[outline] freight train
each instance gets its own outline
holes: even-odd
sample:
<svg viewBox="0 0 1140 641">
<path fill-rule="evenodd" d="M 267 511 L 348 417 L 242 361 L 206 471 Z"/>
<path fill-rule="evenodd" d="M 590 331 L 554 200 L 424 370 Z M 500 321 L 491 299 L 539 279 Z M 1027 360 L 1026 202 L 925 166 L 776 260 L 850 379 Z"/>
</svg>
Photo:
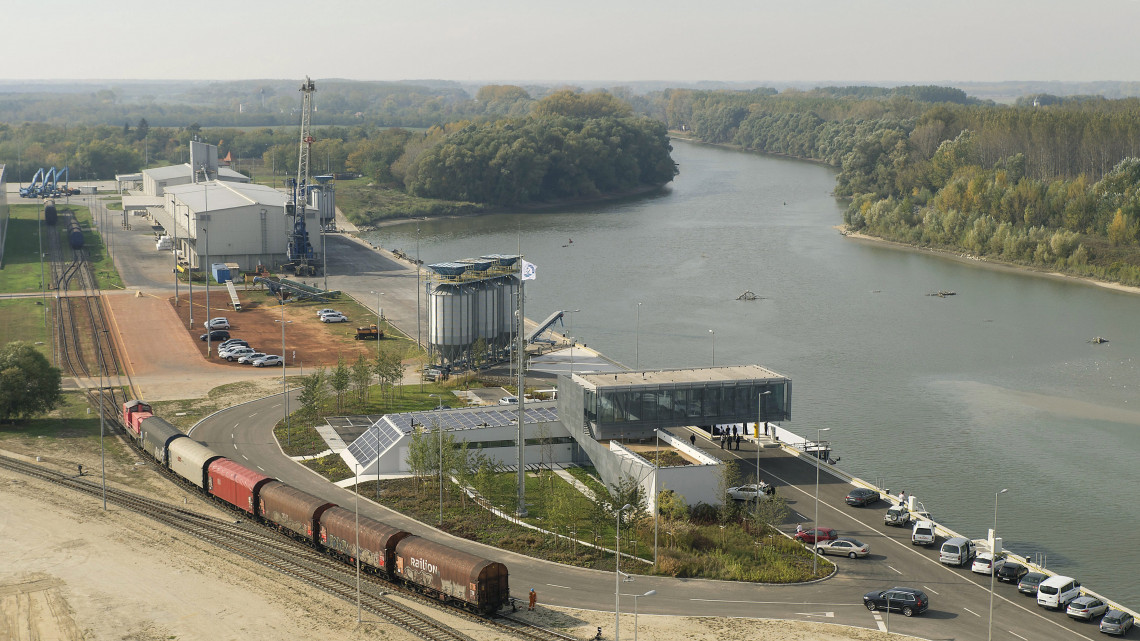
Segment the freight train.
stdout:
<svg viewBox="0 0 1140 641">
<path fill-rule="evenodd" d="M 361 567 L 374 574 L 445 602 L 454 602 L 480 614 L 489 615 L 510 603 L 507 567 L 503 564 L 485 559 L 422 538 L 368 517 L 360 516 L 358 548 L 356 517 L 354 512 L 249 469 L 221 455 L 183 433 L 168 422 L 153 415 L 151 406 L 138 399 L 123 403 L 123 422 L 129 435 L 149 457 L 214 499 L 250 515 L 257 520 L 330 555 L 353 564 L 359 558 Z"/>
</svg>

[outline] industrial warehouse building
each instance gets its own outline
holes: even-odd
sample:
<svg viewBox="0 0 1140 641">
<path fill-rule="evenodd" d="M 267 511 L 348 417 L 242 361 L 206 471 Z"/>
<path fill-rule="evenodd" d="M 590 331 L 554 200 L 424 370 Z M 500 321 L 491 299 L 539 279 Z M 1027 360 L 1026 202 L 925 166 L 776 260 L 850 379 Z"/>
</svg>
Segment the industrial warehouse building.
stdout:
<svg viewBox="0 0 1140 641">
<path fill-rule="evenodd" d="M 125 225 L 133 216 L 145 216 L 163 229 L 163 235 L 170 237 L 180 264 L 196 269 L 206 268 L 208 263 L 236 263 L 241 271 L 253 271 L 259 264 L 275 269 L 285 262 L 289 235 L 292 229 L 292 218 L 286 215 L 286 203 L 290 201 L 290 195 L 271 187 L 251 183 L 249 178 L 229 168 L 218 166 L 217 146 L 191 142 L 191 163 L 144 170 L 141 175 L 142 190 L 123 197 Z M 309 198 L 316 206 L 305 211 L 305 224 L 310 240 L 319 251 L 320 241 L 317 237 L 322 225 L 328 226 L 333 218 L 335 207 L 331 185 L 320 181 L 309 189 Z"/>
</svg>

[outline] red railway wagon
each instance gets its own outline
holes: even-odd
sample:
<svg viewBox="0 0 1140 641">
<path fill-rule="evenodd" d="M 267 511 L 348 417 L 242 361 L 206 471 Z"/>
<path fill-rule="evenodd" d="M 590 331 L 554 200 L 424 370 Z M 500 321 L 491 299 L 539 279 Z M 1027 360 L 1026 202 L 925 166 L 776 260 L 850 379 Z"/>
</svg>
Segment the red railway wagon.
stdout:
<svg viewBox="0 0 1140 641">
<path fill-rule="evenodd" d="M 359 517 L 359 538 L 360 546 L 359 557 L 362 563 L 381 571 L 389 572 L 394 566 L 396 544 L 411 534 L 367 517 Z M 357 556 L 357 521 L 355 512 L 339 506 L 335 506 L 323 512 L 319 519 L 320 524 L 319 539 L 322 545 L 351 563 Z"/>
<path fill-rule="evenodd" d="M 262 487 L 273 479 L 248 469 L 226 458 L 221 458 L 211 462 L 207 469 L 207 489 L 210 494 L 247 512 L 255 515 L 258 504 L 258 493 Z"/>
<path fill-rule="evenodd" d="M 431 594 L 464 602 L 479 612 L 487 614 L 494 612 L 509 602 L 508 570 L 504 564 L 485 559 L 415 536 L 408 536 L 396 544 L 395 573 L 407 581 L 419 586 Z"/>
<path fill-rule="evenodd" d="M 318 545 L 319 521 L 321 515 L 335 504 L 292 487 L 278 481 L 272 481 L 262 486 L 258 497 L 259 513 L 262 518 L 282 528 L 293 532 L 314 545 Z"/>
</svg>

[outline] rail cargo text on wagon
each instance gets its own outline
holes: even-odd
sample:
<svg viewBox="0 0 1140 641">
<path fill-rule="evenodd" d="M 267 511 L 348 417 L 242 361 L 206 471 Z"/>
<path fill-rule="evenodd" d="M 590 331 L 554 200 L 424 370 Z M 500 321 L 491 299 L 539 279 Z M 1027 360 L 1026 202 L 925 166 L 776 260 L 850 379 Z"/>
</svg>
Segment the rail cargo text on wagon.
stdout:
<svg viewBox="0 0 1140 641">
<path fill-rule="evenodd" d="M 412 566 L 419 570 L 426 571 L 433 574 L 439 574 L 438 567 L 434 564 L 426 560 L 419 558 L 411 558 L 410 561 Z"/>
</svg>

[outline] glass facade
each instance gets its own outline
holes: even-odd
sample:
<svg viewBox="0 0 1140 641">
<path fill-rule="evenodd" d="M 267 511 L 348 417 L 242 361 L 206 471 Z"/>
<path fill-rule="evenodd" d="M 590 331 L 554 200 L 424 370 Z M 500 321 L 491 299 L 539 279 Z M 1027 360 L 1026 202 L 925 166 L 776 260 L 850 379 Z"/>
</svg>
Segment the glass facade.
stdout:
<svg viewBox="0 0 1140 641">
<path fill-rule="evenodd" d="M 584 389 L 584 418 L 600 437 L 623 435 L 632 437 L 638 432 L 650 432 L 656 428 L 690 425 L 706 425 L 763 421 L 785 421 L 790 419 L 791 382 L 787 378 L 762 380 L 728 381 L 659 384 L 646 386 L 606 387 L 598 389 Z"/>
</svg>

